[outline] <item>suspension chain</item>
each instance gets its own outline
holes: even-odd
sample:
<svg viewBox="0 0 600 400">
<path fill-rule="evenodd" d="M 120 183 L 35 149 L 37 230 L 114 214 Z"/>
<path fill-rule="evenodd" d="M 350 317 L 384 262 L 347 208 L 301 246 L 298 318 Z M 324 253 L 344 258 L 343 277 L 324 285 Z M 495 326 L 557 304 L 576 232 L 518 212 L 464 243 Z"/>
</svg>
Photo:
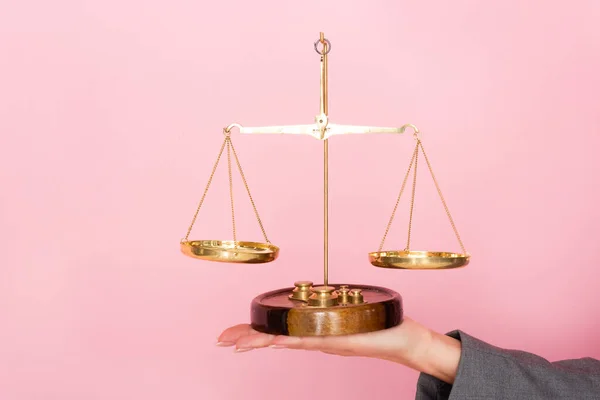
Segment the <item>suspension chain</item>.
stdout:
<svg viewBox="0 0 600 400">
<path fill-rule="evenodd" d="M 236 227 L 233 189 L 232 154 L 253 208 L 257 220 L 263 235 L 264 239 L 267 243 L 271 244 L 268 238 L 264 227 L 253 198 L 236 151 L 231 139 L 230 134 L 226 129 L 225 132 L 225 139 L 221 147 L 216 161 L 214 165 L 201 199 L 196 210 L 191 223 L 183 240 L 181 241 L 187 241 L 195 223 L 199 212 L 203 204 L 214 177 L 215 173 L 224 151 L 227 147 L 227 161 L 228 167 L 229 189 L 231 207 L 231 211 L 233 234 L 233 241 L 237 243 L 237 231 Z"/>
<path fill-rule="evenodd" d="M 267 243 L 271 243 L 268 238 L 264 227 L 252 196 L 243 171 L 239 159 L 232 142 L 230 140 L 231 147 L 239 172 L 253 208 L 256 217 L 258 222 L 264 238 Z"/>
<path fill-rule="evenodd" d="M 190 225 L 185 236 L 184 241 L 188 241 L 189 236 L 197 218 L 200 209 L 205 199 L 210 186 L 217 168 L 224 150 L 227 143 L 227 137 L 223 142 L 216 161 L 212 169 L 209 179 L 197 208 L 193 217 Z"/>
<path fill-rule="evenodd" d="M 226 136 L 227 148 L 227 162 L 228 166 L 229 188 L 230 196 L 231 212 L 232 218 L 233 238 L 233 242 L 237 242 L 236 232 L 235 213 L 234 205 L 233 188 L 232 168 L 231 165 L 231 140 L 229 135 Z"/>
<path fill-rule="evenodd" d="M 404 177 L 401 188 L 394 207 L 379 248 L 378 252 L 381 253 L 387 236 L 394 219 L 401 197 L 403 193 L 409 176 L 414 164 L 414 170 L 412 190 L 408 228 L 408 237 L 405 251 L 409 251 L 412 231 L 412 223 L 414 211 L 415 195 L 416 191 L 417 169 L 419 150 L 421 151 L 425 160 L 439 196 L 456 237 L 463 253 L 466 254 L 466 250 L 457 229 L 443 195 L 421 141 L 415 133 L 415 138 L 417 142 L 407 171 Z"/>
<path fill-rule="evenodd" d="M 412 193 L 410 207 L 410 211 L 408 227 L 407 243 L 405 251 L 409 251 L 410 248 L 411 234 L 413 215 L 415 199 L 416 185 L 417 177 L 417 173 L 418 157 L 420 140 L 417 139 L 417 145 L 415 149 L 414 162 L 414 173 L 413 180 Z"/>
<path fill-rule="evenodd" d="M 420 147 L 427 164 L 438 193 L 444 207 L 446 213 L 449 219 L 454 232 L 463 253 L 466 254 L 466 251 L 457 229 L 454 222 L 443 196 L 440 188 L 434 174 L 430 163 L 422 144 L 419 139 L 418 144 Z"/>
<path fill-rule="evenodd" d="M 416 158 L 418 146 L 418 144 L 415 149 L 411 158 L 410 164 L 405 176 L 399 193 L 394 207 L 383 237 L 381 241 L 380 246 L 378 252 L 381 252 L 390 229 L 392 224 L 402 195 L 409 175 Z"/>
</svg>

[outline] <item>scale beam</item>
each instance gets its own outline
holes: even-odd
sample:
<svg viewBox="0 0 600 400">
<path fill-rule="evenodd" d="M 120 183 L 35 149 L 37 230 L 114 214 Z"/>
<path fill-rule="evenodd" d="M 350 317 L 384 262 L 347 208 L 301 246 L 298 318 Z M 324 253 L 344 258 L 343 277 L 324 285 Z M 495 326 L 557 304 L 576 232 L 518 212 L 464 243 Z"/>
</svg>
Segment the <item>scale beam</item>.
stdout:
<svg viewBox="0 0 600 400">
<path fill-rule="evenodd" d="M 224 131 L 227 135 L 231 132 L 232 128 L 237 127 L 241 134 L 276 134 L 299 135 L 308 135 L 319 140 L 326 140 L 335 135 L 352 134 L 404 134 L 407 128 L 411 128 L 416 136 L 419 134 L 418 128 L 411 124 L 407 124 L 400 127 L 384 127 L 368 126 L 329 124 L 324 116 L 317 116 L 317 122 L 313 124 L 297 125 L 270 126 L 256 127 L 245 127 L 237 123 L 229 125 Z"/>
</svg>

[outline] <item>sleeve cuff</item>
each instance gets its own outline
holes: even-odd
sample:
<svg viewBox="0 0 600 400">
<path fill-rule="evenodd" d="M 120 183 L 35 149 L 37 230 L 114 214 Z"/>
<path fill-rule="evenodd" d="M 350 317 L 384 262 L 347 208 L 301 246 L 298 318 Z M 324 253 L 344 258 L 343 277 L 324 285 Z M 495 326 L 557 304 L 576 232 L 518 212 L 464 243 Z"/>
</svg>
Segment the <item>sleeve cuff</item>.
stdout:
<svg viewBox="0 0 600 400">
<path fill-rule="evenodd" d="M 416 400 L 449 400 L 452 393 L 453 398 L 457 398 L 458 392 L 464 392 L 461 388 L 465 385 L 464 381 L 468 381 L 468 377 L 465 377 L 465 365 L 469 363 L 472 358 L 472 353 L 478 349 L 487 347 L 488 345 L 459 330 L 454 330 L 445 335 L 461 341 L 461 353 L 456 377 L 453 385 L 442 381 L 426 373 L 421 373 L 417 383 L 417 393 Z"/>
</svg>

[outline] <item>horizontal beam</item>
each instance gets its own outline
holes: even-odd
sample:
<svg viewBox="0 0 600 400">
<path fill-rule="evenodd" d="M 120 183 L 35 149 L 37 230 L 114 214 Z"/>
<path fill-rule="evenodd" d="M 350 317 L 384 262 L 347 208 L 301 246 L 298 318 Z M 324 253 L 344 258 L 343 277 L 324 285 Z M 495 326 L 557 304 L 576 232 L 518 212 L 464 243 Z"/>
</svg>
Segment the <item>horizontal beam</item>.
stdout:
<svg viewBox="0 0 600 400">
<path fill-rule="evenodd" d="M 320 140 L 325 140 L 335 135 L 352 134 L 402 134 L 409 126 L 413 130 L 415 135 L 420 132 L 413 124 L 407 124 L 400 127 L 388 127 L 366 126 L 331 124 L 327 123 L 326 117 L 317 117 L 318 122 L 313 124 L 252 127 L 245 127 L 238 124 L 232 124 L 224 130 L 226 134 L 230 134 L 232 127 L 237 127 L 242 134 L 276 134 L 299 135 L 308 135 Z"/>
</svg>

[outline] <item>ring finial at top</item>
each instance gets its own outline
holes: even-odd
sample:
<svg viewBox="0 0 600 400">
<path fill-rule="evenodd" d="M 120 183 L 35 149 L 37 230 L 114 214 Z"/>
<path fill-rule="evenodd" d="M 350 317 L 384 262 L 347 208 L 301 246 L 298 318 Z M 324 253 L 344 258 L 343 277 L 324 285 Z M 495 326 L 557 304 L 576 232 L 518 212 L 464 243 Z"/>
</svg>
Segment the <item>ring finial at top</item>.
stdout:
<svg viewBox="0 0 600 400">
<path fill-rule="evenodd" d="M 331 44 L 329 40 L 327 39 L 318 39 L 318 40 L 314 42 L 314 48 L 316 52 L 320 55 L 327 55 L 331 50 Z M 322 43 L 325 50 L 324 52 L 318 48 L 319 43 Z"/>
</svg>

